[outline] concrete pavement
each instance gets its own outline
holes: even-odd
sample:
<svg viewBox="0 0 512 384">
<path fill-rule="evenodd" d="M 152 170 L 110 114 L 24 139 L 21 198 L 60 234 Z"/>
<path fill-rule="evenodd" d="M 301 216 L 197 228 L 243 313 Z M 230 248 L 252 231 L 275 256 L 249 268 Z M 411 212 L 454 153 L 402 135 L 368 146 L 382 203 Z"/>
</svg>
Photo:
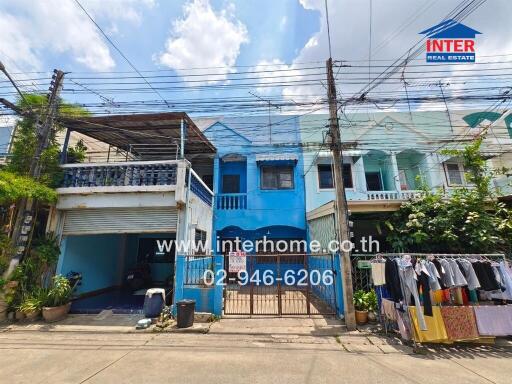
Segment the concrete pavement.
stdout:
<svg viewBox="0 0 512 384">
<path fill-rule="evenodd" d="M 512 375 L 512 353 L 511 349 L 486 347 L 446 348 L 424 355 L 416 355 L 390 340 L 356 332 L 333 335 L 328 333 L 328 325 L 321 320 L 297 319 L 264 319 L 242 320 L 228 319 L 213 324 L 208 334 L 198 334 L 102 332 L 53 328 L 45 331 L 31 328 L 5 328 L 0 331 L 0 383 L 218 383 L 232 382 L 263 383 L 425 383 L 509 383 Z"/>
</svg>

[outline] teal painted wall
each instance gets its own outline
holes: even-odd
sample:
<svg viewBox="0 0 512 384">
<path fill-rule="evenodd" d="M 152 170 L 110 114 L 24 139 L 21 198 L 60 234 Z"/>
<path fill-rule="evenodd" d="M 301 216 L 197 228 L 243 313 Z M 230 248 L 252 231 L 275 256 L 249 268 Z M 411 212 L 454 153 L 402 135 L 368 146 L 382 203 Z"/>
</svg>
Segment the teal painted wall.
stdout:
<svg viewBox="0 0 512 384">
<path fill-rule="evenodd" d="M 64 239 L 61 245 L 61 254 L 56 272 L 65 275 L 71 271 L 80 272 L 83 278 L 82 285 L 78 287 L 77 293 L 81 294 L 121 284 L 128 269 L 137 264 L 138 242 L 140 238 L 146 238 L 175 237 L 175 234 L 146 234 L 142 235 L 134 234 L 127 235 L 115 234 L 106 234 L 104 235 L 69 236 Z M 164 282 L 174 271 L 173 263 L 150 263 L 153 282 Z M 124 238 L 126 240 L 125 247 L 123 247 Z"/>
<path fill-rule="evenodd" d="M 81 294 L 105 288 L 119 284 L 121 278 L 119 268 L 119 264 L 121 244 L 124 235 L 111 234 L 107 235 L 69 236 L 65 238 L 61 248 L 62 252 L 57 271 L 61 274 L 65 275 L 71 271 L 80 272 L 82 275 L 82 283 L 77 289 L 77 293 Z"/>
</svg>

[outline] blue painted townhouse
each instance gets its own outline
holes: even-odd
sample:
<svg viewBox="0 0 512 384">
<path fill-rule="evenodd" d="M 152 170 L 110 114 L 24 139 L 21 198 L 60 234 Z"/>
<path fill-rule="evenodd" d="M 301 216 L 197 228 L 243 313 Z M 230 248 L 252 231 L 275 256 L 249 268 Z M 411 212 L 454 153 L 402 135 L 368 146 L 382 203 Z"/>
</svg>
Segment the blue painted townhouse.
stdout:
<svg viewBox="0 0 512 384">
<path fill-rule="evenodd" d="M 446 193 L 462 186 L 467 186 L 464 167 L 461 159 L 440 154 L 442 148 L 462 148 L 463 143 L 454 144 L 453 140 L 465 137 L 470 139 L 492 124 L 481 149 L 488 156 L 490 168 L 511 167 L 512 157 L 505 148 L 512 143 L 512 115 L 498 111 L 450 111 L 450 116 L 445 112 L 415 112 L 363 113 L 343 115 L 340 119 L 341 138 L 347 145 L 343 159 L 343 174 L 349 208 L 352 214 L 354 240 L 357 247 L 363 237 L 371 236 L 379 241 L 381 251 L 387 249 L 384 221 L 405 201 L 419 194 L 422 183 L 432 189 L 442 188 Z M 309 150 L 304 152 L 304 165 L 306 196 L 306 209 L 310 236 L 320 241 L 324 246 L 336 236 L 334 221 L 334 187 L 332 173 L 332 157 L 328 150 Z M 327 119 L 325 115 L 302 116 L 300 126 L 302 141 L 324 143 Z M 503 199 L 510 199 L 512 179 L 505 174 L 492 181 Z M 373 249 L 358 249 L 359 252 L 375 252 L 379 250 Z"/>
<path fill-rule="evenodd" d="M 322 313 L 340 314 L 342 310 L 339 299 L 339 284 L 325 284 L 314 281 L 306 286 L 301 286 L 294 283 L 286 284 L 283 279 L 286 274 L 299 278 L 301 273 L 312 279 L 319 273 L 325 275 L 333 272 L 336 262 L 331 255 L 307 256 L 306 200 L 304 182 L 304 168 L 298 116 L 273 116 L 269 124 L 268 117 L 227 118 L 202 122 L 196 120 L 199 126 L 204 126 L 203 133 L 217 148 L 214 164 L 214 173 L 208 180 L 215 194 L 213 236 L 217 243 L 219 253 L 225 254 L 224 267 L 227 272 L 223 306 L 225 314 L 253 314 L 284 315 Z M 249 275 L 271 273 L 276 280 L 271 285 L 259 282 L 240 285 L 240 277 L 230 272 L 230 251 L 236 250 L 228 242 L 237 238 L 243 241 L 249 241 L 254 248 L 247 250 L 247 270 Z M 261 240 L 272 240 L 274 247 L 267 243 L 266 249 Z M 339 281 L 339 274 L 334 278 Z"/>
<path fill-rule="evenodd" d="M 214 162 L 213 189 L 215 196 L 214 225 L 214 237 L 220 241 L 236 238 L 255 241 L 264 237 L 275 240 L 306 239 L 305 204 L 302 153 L 299 144 L 298 118 L 277 116 L 269 129 L 267 118 L 227 119 L 213 123 L 202 132 L 218 149 Z"/>
</svg>

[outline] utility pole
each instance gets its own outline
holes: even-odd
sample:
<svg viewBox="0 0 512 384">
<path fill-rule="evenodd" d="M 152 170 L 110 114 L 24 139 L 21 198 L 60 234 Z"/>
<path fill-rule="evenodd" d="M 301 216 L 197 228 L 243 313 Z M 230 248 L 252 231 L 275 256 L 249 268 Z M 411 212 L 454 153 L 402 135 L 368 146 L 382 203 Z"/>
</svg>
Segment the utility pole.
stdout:
<svg viewBox="0 0 512 384">
<path fill-rule="evenodd" d="M 64 72 L 55 69 L 47 97 L 48 103 L 42 124 L 38 113 L 35 117 L 35 121 L 37 134 L 37 144 L 35 152 L 30 165 L 29 176 L 36 180 L 40 178 L 42 169 L 41 156 L 48 146 L 50 138 L 54 132 L 53 127 L 58 108 L 59 94 L 61 89 L 64 76 Z M 12 234 L 12 243 L 15 247 L 16 251 L 15 255 L 11 260 L 9 267 L 4 275 L 9 276 L 22 259 L 26 252 L 34 222 L 36 201 L 32 199 L 22 199 L 19 203 L 17 214 Z M 0 70 L 6 75 L 20 95 L 23 100 L 23 95 L 7 72 L 4 66 L 0 64 Z M 15 111 L 24 115 L 26 111 L 20 111 L 15 108 Z M 33 112 L 29 105 L 32 115 Z M 7 101 L 5 105 L 9 106 Z"/>
<path fill-rule="evenodd" d="M 331 149 L 333 157 L 333 164 L 336 196 L 335 201 L 335 215 L 338 235 L 338 239 L 340 243 L 340 253 L 342 265 L 343 296 L 345 315 L 345 323 L 348 330 L 356 330 L 355 314 L 353 300 L 352 274 L 351 270 L 350 251 L 346 251 L 346 246 L 341 246 L 350 240 L 350 232 L 348 216 L 348 208 L 343 181 L 342 144 L 340 134 L 337 109 L 336 89 L 332 66 L 333 66 L 332 58 L 329 58 L 326 63 L 327 75 L 327 85 L 329 108 L 329 132 L 331 139 Z"/>
</svg>

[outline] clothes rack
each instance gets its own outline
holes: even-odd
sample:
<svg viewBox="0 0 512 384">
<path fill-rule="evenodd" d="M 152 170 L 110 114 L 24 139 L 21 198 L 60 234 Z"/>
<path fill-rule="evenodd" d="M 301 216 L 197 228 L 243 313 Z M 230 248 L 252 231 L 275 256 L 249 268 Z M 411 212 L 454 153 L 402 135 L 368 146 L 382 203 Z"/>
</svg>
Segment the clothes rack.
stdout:
<svg viewBox="0 0 512 384">
<path fill-rule="evenodd" d="M 390 259 L 401 259 L 408 264 L 411 260 L 403 257 L 408 255 L 411 259 L 432 261 L 435 259 L 460 259 L 473 260 L 473 263 L 478 260 L 487 262 L 494 264 L 503 261 L 506 263 L 510 261 L 505 254 L 501 253 L 451 253 L 411 252 L 396 252 L 394 253 L 378 253 L 369 261 L 372 263 L 378 263 Z M 382 314 L 379 309 L 379 319 L 383 325 L 385 333 L 387 334 L 393 321 L 388 321 L 386 314 Z M 374 286 L 379 299 L 381 307 L 384 300 L 382 288 L 383 286 Z M 402 311 L 402 316 L 408 318 L 409 325 L 412 324 L 411 314 L 407 311 Z M 404 288 L 402 283 L 400 287 L 404 298 L 409 297 L 410 294 Z M 413 339 L 411 339 L 414 346 L 418 346 L 417 342 Z M 460 267 L 461 260 L 456 262 Z M 395 301 L 395 303 L 400 303 L 401 306 L 404 303 Z M 417 311 L 417 307 L 415 311 L 410 311 L 416 313 Z M 410 306 L 407 304 L 406 308 Z M 419 320 L 415 318 L 417 322 Z M 502 299 L 506 300 L 510 299 Z"/>
</svg>

